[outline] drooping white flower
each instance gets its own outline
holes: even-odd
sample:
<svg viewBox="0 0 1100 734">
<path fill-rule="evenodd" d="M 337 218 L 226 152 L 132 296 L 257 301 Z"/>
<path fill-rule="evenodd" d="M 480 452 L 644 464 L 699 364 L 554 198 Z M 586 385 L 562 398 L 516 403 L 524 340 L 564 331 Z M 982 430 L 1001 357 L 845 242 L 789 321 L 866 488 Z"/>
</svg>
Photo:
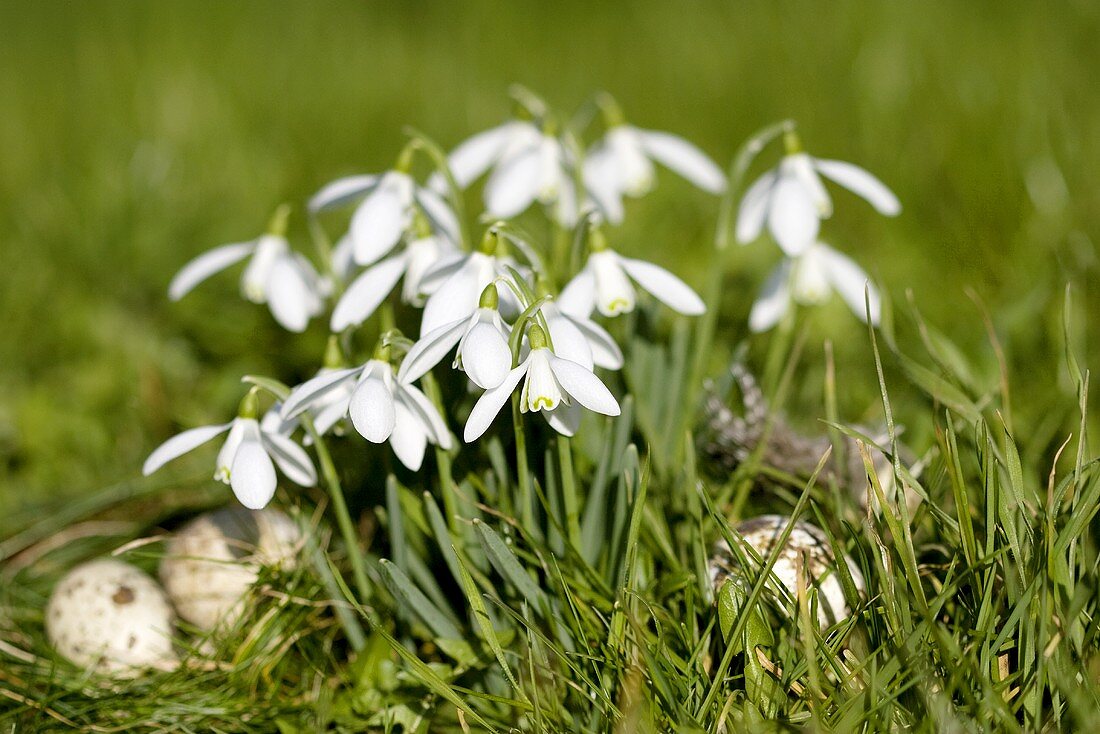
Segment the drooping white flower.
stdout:
<svg viewBox="0 0 1100 734">
<path fill-rule="evenodd" d="M 456 183 L 463 190 L 500 161 L 535 143 L 540 139 L 541 133 L 537 125 L 530 120 L 511 120 L 498 126 L 476 134 L 461 143 L 448 155 L 447 162 Z M 446 189 L 446 182 L 444 176 L 437 172 L 429 180 L 429 187 L 442 194 Z"/>
<path fill-rule="evenodd" d="M 336 180 L 326 185 L 311 198 L 308 208 L 316 213 L 360 201 L 352 217 L 349 230 L 355 263 L 366 266 L 385 256 L 413 226 L 419 211 L 430 223 L 432 230 L 444 236 L 454 243 L 459 242 L 459 225 L 455 215 L 448 205 L 435 191 L 417 184 L 409 174 L 401 170 L 391 170 L 378 175 L 357 175 Z"/>
<path fill-rule="evenodd" d="M 565 223 L 576 220 L 576 194 L 571 172 L 572 160 L 563 142 L 555 136 L 541 131 L 537 136 L 514 146 L 496 164 L 484 190 L 486 210 L 493 217 L 510 218 L 520 214 L 536 201 L 553 208 L 554 216 Z"/>
<path fill-rule="evenodd" d="M 335 306 L 330 322 L 331 331 L 337 332 L 362 323 L 369 318 L 403 277 L 402 298 L 407 304 L 420 305 L 424 303 L 426 294 L 423 281 L 425 274 L 435 265 L 457 257 L 458 252 L 448 239 L 438 235 L 428 234 L 410 240 L 403 250 L 371 265 L 354 279 Z"/>
<path fill-rule="evenodd" d="M 310 319 L 320 314 L 324 307 L 324 299 L 330 293 L 330 286 L 305 257 L 291 250 L 285 237 L 277 234 L 266 234 L 253 241 L 225 245 L 212 249 L 190 261 L 178 272 L 169 285 L 169 298 L 174 301 L 179 300 L 207 278 L 251 256 L 241 278 L 241 293 L 247 300 L 260 304 L 267 304 L 277 322 L 288 330 L 299 333 L 305 330 Z"/>
<path fill-rule="evenodd" d="M 421 280 L 421 287 L 431 293 L 424 307 L 420 331 L 421 338 L 444 325 L 467 318 L 475 312 L 481 295 L 489 284 L 499 277 L 508 276 L 508 267 L 516 264 L 508 257 L 498 255 L 498 236 L 494 229 L 490 228 L 483 239 L 480 249 L 460 256 L 441 260 L 424 274 Z M 506 290 L 499 296 L 504 305 L 510 308 L 515 307 L 515 300 L 510 291 Z"/>
<path fill-rule="evenodd" d="M 681 280 L 663 268 L 648 262 L 624 257 L 608 247 L 599 229 L 592 232 L 592 250 L 584 267 L 563 289 L 558 301 L 563 312 L 575 316 L 587 317 L 595 310 L 606 316 L 614 316 L 632 311 L 637 303 L 634 282 L 673 310 L 686 315 L 700 315 L 706 310 L 701 297 Z"/>
<path fill-rule="evenodd" d="M 579 364 L 556 355 L 549 347 L 545 332 L 537 325 L 532 325 L 527 333 L 531 351 L 521 364 L 508 372 L 505 378 L 497 387 L 487 390 L 474 405 L 464 430 L 464 440 L 468 443 L 474 441 L 484 433 L 519 384 L 523 380 L 520 402 L 522 412 L 541 412 L 552 427 L 564 435 L 572 435 L 580 422 L 580 407 L 609 416 L 619 415 L 620 407 L 613 395 L 593 372 Z"/>
<path fill-rule="evenodd" d="M 900 202 L 889 188 L 866 170 L 847 162 L 814 158 L 803 152 L 788 153 L 775 169 L 764 174 L 749 187 L 741 201 L 736 227 L 737 240 L 743 244 L 753 241 L 759 237 L 765 225 L 781 248 L 790 256 L 797 256 L 816 241 L 821 220 L 832 215 L 832 201 L 821 179 L 823 175 L 865 199 L 880 213 L 892 217 L 901 212 Z"/>
<path fill-rule="evenodd" d="M 725 176 L 716 164 L 698 148 L 684 139 L 669 133 L 642 129 L 620 123 L 611 126 L 601 141 L 594 145 L 585 158 L 583 169 L 583 176 L 586 188 L 611 222 L 616 224 L 622 220 L 622 196 L 638 197 L 644 195 L 653 187 L 655 180 L 654 161 L 661 163 L 705 191 L 716 194 L 722 193 L 726 185 Z"/>
<path fill-rule="evenodd" d="M 857 316 L 865 320 L 869 303 L 871 322 L 878 325 L 881 307 L 879 294 L 865 272 L 851 259 L 821 242 L 814 242 L 797 257 L 784 259 L 770 275 L 752 308 L 749 320 L 750 329 L 755 332 L 762 332 L 775 326 L 789 310 L 792 302 L 804 305 L 815 305 L 826 301 L 835 290 Z M 868 300 L 865 304 L 865 287 Z"/>
<path fill-rule="evenodd" d="M 261 509 L 271 500 L 277 485 L 275 466 L 289 479 L 302 486 L 313 486 L 317 480 L 316 471 L 306 452 L 287 436 L 263 426 L 256 419 L 254 394 L 250 393 L 242 405 L 241 415 L 229 423 L 190 429 L 171 438 L 152 452 L 143 465 L 143 474 L 148 476 L 169 461 L 202 445 L 225 432 L 229 434 L 218 454 L 214 478 L 229 485 L 240 502 L 249 509 Z"/>
<path fill-rule="evenodd" d="M 591 370 L 595 365 L 617 371 L 623 366 L 623 356 L 620 348 L 608 332 L 586 316 L 567 313 L 556 301 L 548 301 L 540 309 L 545 319 L 555 353 L 563 358 L 573 361 Z"/>
<path fill-rule="evenodd" d="M 337 420 L 349 415 L 357 432 L 372 443 L 389 442 L 399 460 L 412 471 L 419 470 L 428 442 L 448 450 L 452 445 L 451 436 L 439 412 L 423 393 L 415 387 L 396 378 L 392 365 L 384 359 L 373 359 L 360 366 L 321 374 L 295 388 L 284 403 L 283 417 L 290 418 L 324 403 L 326 412 Z"/>
<path fill-rule="evenodd" d="M 412 383 L 426 373 L 457 345 L 453 366 L 462 369 L 475 384 L 483 389 L 495 387 L 504 379 L 511 365 L 511 353 L 508 342 L 508 327 L 504 324 L 498 311 L 498 295 L 496 286 L 490 283 L 483 291 L 477 308 L 473 314 L 443 325 L 425 334 L 407 353 L 398 372 L 398 381 Z"/>
</svg>

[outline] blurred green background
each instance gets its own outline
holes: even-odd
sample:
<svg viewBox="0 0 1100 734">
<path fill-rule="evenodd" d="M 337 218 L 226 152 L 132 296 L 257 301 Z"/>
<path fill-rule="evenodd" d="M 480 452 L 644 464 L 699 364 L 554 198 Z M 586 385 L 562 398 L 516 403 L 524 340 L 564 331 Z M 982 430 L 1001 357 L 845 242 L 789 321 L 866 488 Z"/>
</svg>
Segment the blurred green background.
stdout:
<svg viewBox="0 0 1100 734">
<path fill-rule="evenodd" d="M 1095 363 L 1096 344 L 1084 318 L 1098 307 L 1096 239 L 1100 230 L 1100 103 L 1095 76 L 1100 66 L 1100 5 L 1090 2 L 1038 4 L 960 3 L 556 2 L 333 2 L 5 2 L 0 5 L 0 407 L 0 512 L 57 502 L 136 475 L 146 451 L 180 428 L 227 419 L 241 394 L 237 377 L 252 371 L 290 378 L 309 372 L 324 336 L 319 322 L 301 339 L 280 332 L 265 309 L 239 300 L 236 275 L 223 275 L 176 305 L 166 301 L 165 285 L 178 267 L 203 249 L 257 235 L 279 201 L 300 202 L 334 176 L 389 167 L 412 123 L 447 146 L 506 117 L 508 84 L 524 83 L 567 112 L 600 88 L 617 96 L 632 123 L 684 134 L 724 164 L 753 130 L 787 116 L 797 119 L 810 152 L 864 164 L 896 190 L 906 209 L 897 220 L 883 220 L 855 197 L 840 193 L 825 238 L 856 257 L 892 293 L 902 343 L 919 344 L 904 311 L 907 288 L 928 320 L 959 343 L 984 379 L 995 385 L 998 368 L 972 293 L 987 307 L 1010 364 L 1018 431 L 1055 431 L 1072 423 L 1072 389 L 1064 376 L 1061 316 L 1064 283 L 1074 283 L 1074 345 L 1084 364 Z M 652 196 L 633 204 L 612 242 L 627 253 L 648 256 L 701 285 L 717 202 L 666 173 Z M 807 377 L 794 403 L 819 416 L 821 340 L 835 341 L 846 419 L 876 415 L 874 374 L 863 328 L 838 305 L 822 313 L 807 353 Z M 776 251 L 759 243 L 731 254 L 719 353 L 744 336 L 743 319 Z M 931 411 L 901 404 L 903 420 Z"/>
</svg>

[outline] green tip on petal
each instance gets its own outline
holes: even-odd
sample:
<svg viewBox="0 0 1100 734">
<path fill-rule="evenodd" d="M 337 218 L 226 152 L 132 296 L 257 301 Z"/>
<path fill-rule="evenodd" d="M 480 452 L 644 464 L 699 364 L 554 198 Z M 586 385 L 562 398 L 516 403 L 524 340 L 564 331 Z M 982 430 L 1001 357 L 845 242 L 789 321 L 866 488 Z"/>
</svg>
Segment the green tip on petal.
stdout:
<svg viewBox="0 0 1100 734">
<path fill-rule="evenodd" d="M 238 412 L 238 416 L 243 419 L 248 419 L 257 420 L 259 417 L 259 387 L 252 387 L 241 401 Z"/>
<path fill-rule="evenodd" d="M 391 354 L 391 346 L 384 338 L 379 340 L 375 348 L 372 359 L 385 362 L 389 362 Z"/>
<path fill-rule="evenodd" d="M 602 91 L 597 94 L 596 100 L 602 114 L 605 125 L 609 128 L 620 126 L 625 124 L 626 120 L 621 108 L 612 95 L 605 91 Z"/>
<path fill-rule="evenodd" d="M 492 255 L 496 253 L 500 240 L 500 234 L 499 229 L 504 223 L 497 221 L 486 230 L 478 247 L 478 251 L 487 255 Z"/>
<path fill-rule="evenodd" d="M 268 234 L 280 237 L 285 237 L 287 231 L 288 221 L 292 208 L 289 203 L 283 203 L 278 206 L 270 219 L 267 230 Z"/>
<path fill-rule="evenodd" d="M 490 283 L 482 292 L 479 299 L 479 308 L 486 308 L 496 310 L 499 304 L 499 294 L 495 283 Z"/>
<path fill-rule="evenodd" d="M 794 155 L 803 152 L 802 143 L 800 137 L 792 125 L 784 132 L 783 139 L 785 150 L 788 155 Z"/>
<path fill-rule="evenodd" d="M 546 333 L 541 326 L 537 324 L 532 324 L 528 331 L 528 336 L 532 350 L 548 348 L 548 341 Z"/>
<path fill-rule="evenodd" d="M 417 138 L 409 141 L 402 150 L 398 157 L 394 170 L 407 174 L 411 171 L 414 153 L 421 147 L 421 143 Z"/>
<path fill-rule="evenodd" d="M 590 226 L 588 241 L 590 252 L 601 252 L 610 248 L 605 235 L 599 225 L 593 222 Z"/>
</svg>

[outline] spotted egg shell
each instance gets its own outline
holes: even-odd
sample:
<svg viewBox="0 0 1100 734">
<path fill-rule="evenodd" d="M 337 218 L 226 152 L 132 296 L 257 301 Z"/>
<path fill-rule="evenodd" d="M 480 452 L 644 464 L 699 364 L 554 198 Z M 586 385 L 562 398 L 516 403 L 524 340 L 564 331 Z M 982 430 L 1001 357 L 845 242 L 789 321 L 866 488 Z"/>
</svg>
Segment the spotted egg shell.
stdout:
<svg viewBox="0 0 1100 734">
<path fill-rule="evenodd" d="M 817 589 L 818 619 L 823 628 L 849 616 L 850 612 L 836 571 L 835 560 L 827 538 L 821 529 L 807 522 L 798 521 L 772 569 L 773 573 L 789 592 L 796 599 L 800 569 L 805 565 L 807 583 Z M 764 515 L 741 522 L 734 528 L 763 560 L 767 558 L 789 521 L 788 517 L 777 515 Z M 738 567 L 738 560 L 725 540 L 721 538 L 716 545 L 709 563 L 709 569 L 716 591 Z M 865 582 L 857 566 L 848 556 L 843 556 L 856 587 L 861 593 L 865 591 Z"/>
<path fill-rule="evenodd" d="M 178 664 L 171 638 L 175 616 L 165 594 L 152 577 L 133 565 L 114 559 L 100 559 L 77 566 L 62 578 L 55 587 L 46 608 L 46 631 L 48 639 L 58 652 L 81 667 L 117 677 L 130 677 L 147 668 L 171 669 Z"/>
<path fill-rule="evenodd" d="M 273 508 L 254 511 L 237 505 L 200 516 L 183 527 L 170 539 L 159 569 L 160 579 L 181 618 L 207 632 L 221 625 L 232 625 L 244 610 L 244 598 L 257 579 L 262 566 L 294 567 L 301 540 L 299 528 L 287 515 Z"/>
</svg>

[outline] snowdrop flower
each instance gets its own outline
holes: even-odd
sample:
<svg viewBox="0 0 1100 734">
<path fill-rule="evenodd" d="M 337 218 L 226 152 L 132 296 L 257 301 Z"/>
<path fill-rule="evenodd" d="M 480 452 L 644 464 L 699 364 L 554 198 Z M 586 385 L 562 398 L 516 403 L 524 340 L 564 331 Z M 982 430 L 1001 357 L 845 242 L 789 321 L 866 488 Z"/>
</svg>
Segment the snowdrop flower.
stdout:
<svg viewBox="0 0 1100 734">
<path fill-rule="evenodd" d="M 597 229 L 592 231 L 591 252 L 584 267 L 564 288 L 559 298 L 562 311 L 572 316 L 587 317 L 596 309 L 605 316 L 614 316 L 632 311 L 636 303 L 636 294 L 632 280 L 660 301 L 674 310 L 685 315 L 700 315 L 706 310 L 701 298 L 681 280 L 666 270 L 654 264 L 624 257 L 609 248 L 601 232 Z"/>
<path fill-rule="evenodd" d="M 684 139 L 669 133 L 642 129 L 626 124 L 616 104 L 605 97 L 603 103 L 608 129 L 603 139 L 594 145 L 586 157 L 583 166 L 584 183 L 611 222 L 617 223 L 622 220 L 622 196 L 639 197 L 647 193 L 654 186 L 655 174 L 654 161 L 661 163 L 703 190 L 713 194 L 720 194 L 726 187 L 725 176 L 716 164 L 698 148 Z"/>
<path fill-rule="evenodd" d="M 764 174 L 749 187 L 741 201 L 736 228 L 736 237 L 743 245 L 758 238 L 765 224 L 781 248 L 790 256 L 797 256 L 816 241 L 821 219 L 831 217 L 832 202 L 819 174 L 823 175 L 865 199 L 879 212 L 888 216 L 896 216 L 901 209 L 898 199 L 882 182 L 864 169 L 847 162 L 814 158 L 799 149 L 799 143 L 788 136 L 788 148 L 794 151 L 784 157 L 777 168 Z"/>
<path fill-rule="evenodd" d="M 493 217 L 510 218 L 522 213 L 536 200 L 554 208 L 555 216 L 565 222 L 576 219 L 576 195 L 571 173 L 572 159 L 562 141 L 550 132 L 544 131 L 514 147 L 498 161 L 485 187 L 484 194 L 486 210 Z"/>
<path fill-rule="evenodd" d="M 458 187 L 464 189 L 499 162 L 509 158 L 518 152 L 538 143 L 541 133 L 537 125 L 529 120 L 516 119 L 474 135 L 457 146 L 448 156 L 448 166 Z M 446 181 L 443 175 L 437 172 L 429 180 L 429 187 L 440 194 L 446 190 Z"/>
<path fill-rule="evenodd" d="M 508 327 L 504 324 L 498 311 L 499 300 L 496 286 L 491 283 L 482 291 L 477 310 L 472 314 L 443 325 L 425 334 L 407 353 L 398 372 L 398 381 L 408 384 L 417 380 L 437 364 L 457 345 L 453 366 L 462 369 L 477 386 L 486 389 L 498 386 L 505 379 L 511 364 L 511 353 L 508 341 Z"/>
<path fill-rule="evenodd" d="M 253 389 L 243 400 L 238 417 L 228 424 L 201 427 L 188 430 L 168 440 L 150 454 L 143 466 L 143 474 L 148 476 L 166 463 L 228 431 L 228 436 L 217 457 L 214 478 L 229 485 L 240 502 L 249 509 L 260 509 L 268 504 L 276 489 L 275 465 L 290 479 L 301 486 L 313 486 L 317 480 L 316 472 L 310 459 L 304 450 L 285 435 L 265 428 L 257 421 L 258 399 Z"/>
<path fill-rule="evenodd" d="M 474 441 L 484 433 L 519 384 L 524 379 L 520 400 L 521 412 L 541 412 L 553 428 L 564 435 L 572 435 L 579 423 L 581 407 L 610 416 L 620 415 L 620 406 L 606 386 L 588 369 L 576 363 L 558 356 L 550 349 L 546 334 L 540 326 L 532 325 L 527 333 L 531 352 L 520 365 L 509 371 L 500 385 L 485 392 L 475 404 L 464 429 L 464 440 L 468 443 Z"/>
<path fill-rule="evenodd" d="M 468 317 L 474 313 L 478 307 L 480 297 L 488 285 L 498 277 L 509 276 L 507 267 L 514 264 L 509 258 L 498 255 L 499 234 L 495 227 L 491 227 L 486 233 L 478 250 L 458 257 L 442 260 L 424 274 L 420 286 L 432 292 L 424 307 L 420 331 L 421 338 L 443 326 Z M 508 290 L 500 297 L 506 306 L 514 306 L 514 299 Z"/>
<path fill-rule="evenodd" d="M 375 358 L 358 367 L 332 371 L 314 378 L 295 388 L 284 403 L 283 416 L 289 418 L 327 402 L 329 411 L 339 419 L 348 415 L 358 433 L 373 443 L 389 442 L 399 460 L 411 470 L 418 471 L 428 442 L 449 450 L 452 445 L 450 433 L 435 407 L 419 389 L 396 378 L 393 367 L 386 358 L 386 348 L 382 348 Z"/>
<path fill-rule="evenodd" d="M 576 362 L 590 370 L 597 366 L 618 371 L 623 365 L 623 355 L 617 344 L 609 333 L 585 315 L 566 312 L 561 305 L 554 300 L 547 300 L 540 308 L 547 327 L 555 353 L 563 358 Z M 537 279 L 538 294 L 541 298 L 550 295 L 545 279 Z"/>
<path fill-rule="evenodd" d="M 272 232 L 248 242 L 229 244 L 212 249 L 190 261 L 178 272 L 169 285 L 169 298 L 178 301 L 200 283 L 215 274 L 251 256 L 241 280 L 241 292 L 246 299 L 257 304 L 266 303 L 277 322 L 286 329 L 298 333 L 304 331 L 310 319 L 320 314 L 331 288 L 305 257 L 292 251 L 283 233 L 285 229 L 286 210 L 281 208 L 273 223 Z"/>
<path fill-rule="evenodd" d="M 424 304 L 423 279 L 428 270 L 440 262 L 457 258 L 458 252 L 449 239 L 437 234 L 432 234 L 426 220 L 419 214 L 415 235 L 411 237 L 403 250 L 372 265 L 355 278 L 335 306 L 330 322 L 331 331 L 337 332 L 362 323 L 369 318 L 403 277 L 402 299 L 407 303 L 419 306 Z"/>
<path fill-rule="evenodd" d="M 859 318 L 866 320 L 867 310 L 864 295 L 866 286 L 869 300 L 871 322 L 877 326 L 880 315 L 880 299 L 878 293 L 865 272 L 848 257 L 820 242 L 814 242 L 797 257 L 786 259 L 771 273 L 750 313 L 749 326 L 752 331 L 761 332 L 769 329 L 779 322 L 788 311 L 792 301 L 804 305 L 815 305 L 826 301 L 835 290 Z"/>
<path fill-rule="evenodd" d="M 460 238 L 457 218 L 440 195 L 426 187 L 420 187 L 408 173 L 411 162 L 411 150 L 407 148 L 403 153 L 396 169 L 377 175 L 358 175 L 335 180 L 324 187 L 309 201 L 309 208 L 314 213 L 339 207 L 361 199 L 351 219 L 349 232 L 352 242 L 354 261 L 361 265 L 368 265 L 380 259 L 396 246 L 402 237 L 413 225 L 418 211 L 423 213 L 435 231 L 457 243 Z"/>
</svg>

